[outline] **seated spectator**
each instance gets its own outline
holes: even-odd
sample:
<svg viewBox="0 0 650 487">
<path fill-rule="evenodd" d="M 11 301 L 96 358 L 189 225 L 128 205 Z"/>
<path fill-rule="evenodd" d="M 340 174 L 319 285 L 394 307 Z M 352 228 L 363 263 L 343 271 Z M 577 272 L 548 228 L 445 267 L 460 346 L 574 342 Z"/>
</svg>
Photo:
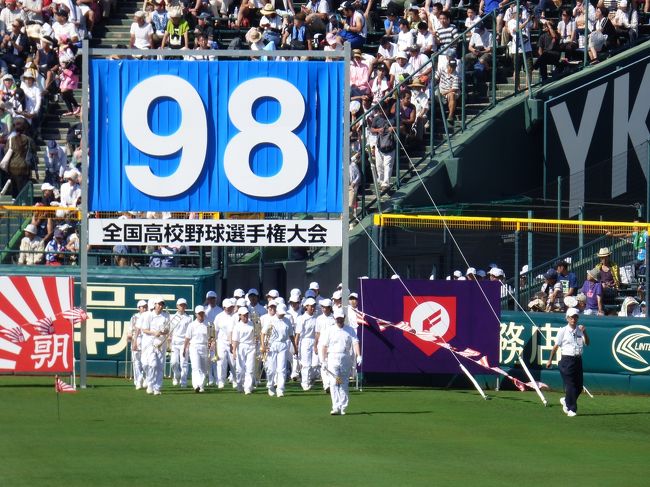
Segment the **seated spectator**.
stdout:
<svg viewBox="0 0 650 487">
<path fill-rule="evenodd" d="M 432 9 L 429 18 L 430 29 L 433 35 L 436 36 L 437 32 L 442 26 L 440 19 L 440 15 L 443 10 L 443 6 L 441 2 L 437 2 L 432 5 Z"/>
<path fill-rule="evenodd" d="M 18 265 L 33 265 L 40 264 L 43 259 L 44 241 L 37 235 L 38 231 L 35 225 L 29 223 L 24 230 L 24 236 L 20 244 L 20 251 L 18 261 Z"/>
<path fill-rule="evenodd" d="M 589 48 L 589 57 L 593 64 L 598 62 L 598 55 L 605 46 L 615 46 L 617 43 L 616 31 L 608 16 L 608 10 L 604 7 L 596 7 L 596 13 L 595 30 L 589 34 L 590 43 Z"/>
<path fill-rule="evenodd" d="M 190 28 L 188 22 L 182 18 L 182 13 L 180 9 L 175 9 L 169 13 L 169 21 L 167 24 L 166 30 L 161 43 L 161 49 L 169 48 L 172 49 L 189 49 L 189 30 Z"/>
<path fill-rule="evenodd" d="M 491 69 L 492 61 L 492 34 L 484 26 L 482 22 L 475 25 L 475 26 L 468 45 L 468 52 L 465 56 L 463 65 L 467 66 L 467 70 L 472 72 L 473 83 L 475 91 L 481 93 L 486 90 L 485 83 L 487 79 L 487 72 Z"/>
<path fill-rule="evenodd" d="M 465 30 L 469 29 L 477 24 L 482 21 L 478 15 L 477 16 L 475 9 L 471 5 L 467 7 L 466 14 L 466 18 L 464 24 Z M 474 32 L 474 30 L 468 32 L 467 36 L 470 38 Z"/>
<path fill-rule="evenodd" d="M 578 282 L 575 273 L 568 271 L 568 263 L 565 261 L 558 261 L 555 265 L 556 270 L 558 275 L 558 279 L 562 287 L 562 291 L 565 296 L 575 296 L 577 292 Z"/>
<path fill-rule="evenodd" d="M 411 92 L 408 88 L 400 92 L 399 111 L 400 109 L 400 137 L 405 141 L 405 145 L 411 142 L 415 139 L 415 132 L 416 110 L 415 106 L 411 102 Z"/>
<path fill-rule="evenodd" d="M 69 12 L 63 9 L 60 9 L 55 12 L 55 17 L 56 21 L 52 24 L 52 28 L 54 39 L 60 44 L 66 44 L 69 40 L 73 43 L 79 42 L 80 38 L 78 30 L 74 23 L 69 21 Z"/>
<path fill-rule="evenodd" d="M 391 38 L 387 36 L 383 36 L 380 41 L 380 45 L 377 52 L 376 59 L 377 62 L 383 62 L 388 69 L 390 69 L 390 67 L 395 60 L 395 57 L 398 51 L 398 47 L 396 43 L 391 42 Z"/>
<path fill-rule="evenodd" d="M 412 67 L 408 62 L 408 57 L 405 52 L 399 51 L 395 57 L 396 62 L 391 65 L 389 73 L 390 75 L 390 83 L 391 87 L 395 87 L 399 83 L 405 80 L 409 76 L 413 73 Z"/>
<path fill-rule="evenodd" d="M 575 23 L 571 16 L 571 12 L 567 9 L 562 9 L 561 14 L 561 19 L 558 23 L 557 28 L 557 32 L 559 36 L 559 42 L 558 51 L 567 53 L 567 56 L 573 53 L 577 48 L 576 24 Z"/>
<path fill-rule="evenodd" d="M 18 114 L 26 119 L 31 124 L 31 133 L 34 138 L 38 138 L 40 127 L 41 117 L 42 91 L 36 82 L 37 72 L 35 69 L 29 68 L 24 71 L 22 78 L 22 82 L 20 88 L 23 92 L 25 96 L 25 103 L 22 110 Z"/>
<path fill-rule="evenodd" d="M 438 87 L 436 90 L 436 96 L 440 96 L 442 100 L 448 107 L 447 123 L 454 123 L 455 117 L 456 104 L 460 94 L 460 81 L 456 71 L 457 64 L 455 59 L 450 59 L 444 71 L 437 71 L 436 76 L 436 80 L 438 83 Z"/>
<path fill-rule="evenodd" d="M 45 255 L 46 265 L 55 266 L 59 266 L 65 264 L 65 252 L 67 251 L 66 247 L 67 241 L 64 233 L 60 228 L 56 228 L 54 231 L 53 237 L 47 244 L 45 248 Z"/>
<path fill-rule="evenodd" d="M 195 34 L 194 45 L 194 50 L 209 50 L 214 48 L 209 42 L 208 36 L 204 32 L 200 32 Z M 209 55 L 191 55 L 187 56 L 184 56 L 184 59 L 191 61 L 198 60 L 215 60 L 217 56 Z"/>
<path fill-rule="evenodd" d="M 45 36 L 40 38 L 40 47 L 36 52 L 35 61 L 34 61 L 40 75 L 39 84 L 44 90 L 50 93 L 54 93 L 55 83 L 58 75 L 59 63 L 58 54 L 53 48 L 54 40 L 50 37 Z"/>
<path fill-rule="evenodd" d="M 394 9 L 387 9 L 387 16 L 384 22 L 384 30 L 385 36 L 390 38 L 392 42 L 393 41 L 397 40 L 397 37 L 400 31 L 399 19 Z"/>
<path fill-rule="evenodd" d="M 366 40 L 367 30 L 366 20 L 363 13 L 357 10 L 352 2 L 348 1 L 344 1 L 339 8 L 343 18 L 342 24 L 342 28 L 339 32 L 339 36 L 345 41 L 350 42 L 352 49 L 360 49 L 364 44 Z"/>
<path fill-rule="evenodd" d="M 620 286 L 620 276 L 618 264 L 610 262 L 611 251 L 606 247 L 599 249 L 598 256 L 600 261 L 595 268 L 599 274 L 599 279 L 603 289 L 603 296 L 606 301 L 613 301 L 614 298 Z"/>
<path fill-rule="evenodd" d="M 280 47 L 282 43 L 282 19 L 278 16 L 274 7 L 271 3 L 267 3 L 262 9 L 261 13 L 263 17 L 260 21 L 259 27 L 263 34 L 263 38 L 265 42 L 273 42 L 276 47 Z M 327 3 L 325 0 L 323 3 Z"/>
<path fill-rule="evenodd" d="M 416 78 L 421 82 L 426 85 L 429 83 L 431 77 L 432 65 L 429 61 L 429 58 L 425 55 L 420 53 L 420 48 L 416 43 L 408 47 L 408 52 L 409 56 L 408 63 L 411 65 L 412 71 Z"/>
<path fill-rule="evenodd" d="M 151 49 L 153 46 L 153 28 L 151 23 L 145 22 L 145 12 L 140 10 L 134 13 L 134 21 L 131 25 L 130 30 L 130 35 L 129 48 L 144 49 Z"/>
<path fill-rule="evenodd" d="M 389 91 L 391 86 L 387 66 L 382 62 L 375 65 L 374 75 L 370 84 L 372 99 L 378 100 L 382 99 Z"/>
<path fill-rule="evenodd" d="M 285 49 L 300 50 L 312 50 L 312 35 L 305 22 L 306 18 L 305 14 L 302 12 L 298 12 L 294 17 L 292 25 L 287 28 L 282 37 L 282 44 Z"/>
<path fill-rule="evenodd" d="M 401 19 L 399 22 L 399 26 L 400 30 L 397 36 L 397 41 L 396 43 L 399 51 L 406 52 L 407 48 L 415 42 L 416 37 L 416 33 L 410 29 L 409 22 L 405 19 Z"/>
<path fill-rule="evenodd" d="M 428 117 L 430 106 L 429 90 L 418 80 L 414 80 L 409 86 L 412 95 L 411 100 L 416 110 L 415 116 L 416 118 L 414 126 L 415 130 L 415 139 L 421 141 L 423 137 L 425 128 L 427 128 L 429 121 L 429 117 Z"/>
<path fill-rule="evenodd" d="M 11 27 L 13 22 L 18 19 L 24 22 L 26 16 L 21 6 L 19 6 L 16 0 L 5 0 L 4 7 L 0 12 L 0 25 L 3 29 L 2 35 L 11 35 L 12 30 Z"/>
<path fill-rule="evenodd" d="M 593 315 L 597 314 L 601 316 L 604 315 L 603 306 L 603 297 L 602 286 L 599 280 L 599 273 L 597 269 L 587 270 L 587 279 L 585 280 L 581 289 L 581 294 L 585 295 L 585 304 L 584 315 Z"/>
<path fill-rule="evenodd" d="M 8 71 L 16 75 L 22 72 L 29 50 L 29 42 L 27 34 L 23 33 L 23 20 L 16 17 L 10 25 L 12 30 L 3 37 L 0 47 L 4 53 L 2 56 L 2 67 L 3 71 Z"/>
<path fill-rule="evenodd" d="M 59 206 L 69 208 L 76 208 L 80 204 L 81 194 L 81 188 L 78 180 L 80 175 L 78 171 L 73 169 L 65 172 L 64 175 L 66 182 L 61 185 L 60 190 L 60 202 Z M 57 211 L 57 217 L 65 217 L 65 212 L 61 211 Z"/>
<path fill-rule="evenodd" d="M 80 246 L 79 225 L 75 226 L 75 231 L 69 234 L 66 246 L 66 251 L 70 253 L 68 255 L 69 263 L 72 265 L 76 265 L 78 261 L 78 257 Z"/>
<path fill-rule="evenodd" d="M 201 34 L 205 35 L 210 44 L 215 41 L 214 24 L 213 19 L 211 14 L 207 12 L 201 12 L 196 18 L 196 24 L 194 28 L 193 32 L 195 36 Z"/>
<path fill-rule="evenodd" d="M 177 249 L 167 246 L 161 245 L 153 251 L 152 255 L 150 259 L 149 267 L 155 267 L 164 268 L 177 267 L 178 265 L 175 255 L 178 253 Z"/>
<path fill-rule="evenodd" d="M 334 32 L 330 32 L 326 34 L 326 44 L 323 49 L 325 51 L 333 51 L 340 50 L 338 51 L 345 49 L 342 43 L 342 39 Z M 331 62 L 334 60 L 328 57 L 325 62 Z"/>
<path fill-rule="evenodd" d="M 166 31 L 167 24 L 169 19 L 164 0 L 155 0 L 155 8 L 151 15 L 151 22 L 153 30 L 152 38 L 154 47 L 158 47 L 161 43 Z"/>
<path fill-rule="evenodd" d="M 541 288 L 541 292 L 547 293 L 547 298 L 545 312 L 560 312 L 564 310 L 564 306 L 562 286 L 558 279 L 558 275 L 555 269 L 549 269 L 544 275 L 544 279 L 545 281 Z"/>
<path fill-rule="evenodd" d="M 306 20 L 307 24 L 311 25 L 316 19 L 325 26 L 329 19 L 331 9 L 329 0 L 310 0 L 300 9 L 307 15 Z"/>
<path fill-rule="evenodd" d="M 544 29 L 542 34 L 538 40 L 537 52 L 538 56 L 532 66 L 532 69 L 539 69 L 541 81 L 545 81 L 548 77 L 548 67 L 549 65 L 557 67 L 560 60 L 559 41 L 559 37 L 551 20 L 547 20 L 544 25 Z"/>
<path fill-rule="evenodd" d="M 612 21 L 618 38 L 621 44 L 634 42 L 638 36 L 638 14 L 636 9 L 629 9 L 628 4 L 628 0 L 619 0 L 616 12 Z"/>
<path fill-rule="evenodd" d="M 628 296 L 624 300 L 621 306 L 621 310 L 619 311 L 618 316 L 623 317 L 639 317 L 644 316 L 638 303 L 634 297 Z"/>
<path fill-rule="evenodd" d="M 428 24 L 425 22 L 419 22 L 417 28 L 416 44 L 418 45 L 421 54 L 429 57 L 436 49 L 436 42 L 435 38 L 432 33 L 428 29 Z"/>
<path fill-rule="evenodd" d="M 58 202 L 58 198 L 55 192 L 55 187 L 49 183 L 46 182 L 41 185 L 41 189 L 42 195 L 38 201 L 37 205 L 39 204 L 43 206 L 52 206 L 51 203 L 54 202 Z"/>
<path fill-rule="evenodd" d="M 363 95 L 368 95 L 371 91 L 369 83 L 370 78 L 371 68 L 366 62 L 363 57 L 363 52 L 359 49 L 354 49 L 352 55 L 352 60 L 350 64 L 351 97 L 355 97 Z"/>
</svg>

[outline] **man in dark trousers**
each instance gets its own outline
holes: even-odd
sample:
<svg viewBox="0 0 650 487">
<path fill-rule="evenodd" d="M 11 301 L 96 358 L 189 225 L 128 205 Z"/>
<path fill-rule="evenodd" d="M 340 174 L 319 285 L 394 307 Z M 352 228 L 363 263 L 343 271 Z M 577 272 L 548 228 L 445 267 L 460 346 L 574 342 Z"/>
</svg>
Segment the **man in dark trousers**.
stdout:
<svg viewBox="0 0 650 487">
<path fill-rule="evenodd" d="M 564 384 L 565 397 L 559 399 L 565 414 L 570 417 L 575 417 L 577 414 L 577 400 L 583 388 L 583 372 L 582 359 L 583 347 L 589 345 L 590 341 L 585 328 L 583 325 L 578 325 L 579 314 L 578 310 L 574 308 L 570 308 L 566 313 L 567 325 L 559 331 L 556 340 L 546 367 L 550 368 L 554 357 L 558 349 L 561 349 L 562 357 L 559 363 L 559 368 Z"/>
</svg>

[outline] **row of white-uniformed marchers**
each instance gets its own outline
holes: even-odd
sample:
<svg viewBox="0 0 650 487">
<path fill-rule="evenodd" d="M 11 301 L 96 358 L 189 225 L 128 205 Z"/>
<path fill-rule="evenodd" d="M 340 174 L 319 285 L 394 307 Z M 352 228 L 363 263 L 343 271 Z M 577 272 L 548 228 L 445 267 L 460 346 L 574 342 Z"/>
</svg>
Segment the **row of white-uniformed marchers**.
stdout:
<svg viewBox="0 0 650 487">
<path fill-rule="evenodd" d="M 357 336 L 356 293 L 349 293 L 350 304 L 345 312 L 341 302 L 341 291 L 335 292 L 332 299 L 315 296 L 304 297 L 292 290 L 288 307 L 276 291 L 268 291 L 266 306 L 260 304 L 257 290 L 251 288 L 245 297 L 223 299 L 220 308 L 216 303 L 217 294 L 213 290 L 206 294 L 206 304 L 195 307 L 193 317 L 186 312 L 187 302 L 183 297 L 176 301 L 176 313 L 170 315 L 165 309 L 165 301 L 160 295 L 137 303 L 138 311 L 131 319 L 130 341 L 132 348 L 133 374 L 136 389 L 146 388 L 148 394 L 161 395 L 166 352 L 169 348 L 172 380 L 174 386 L 186 387 L 190 368 L 192 388 L 197 392 L 204 392 L 206 385 L 215 385 L 221 390 L 229 381 L 238 392 L 251 394 L 265 372 L 267 393 L 271 396 L 283 397 L 287 376 L 299 381 L 304 391 L 310 390 L 319 375 L 325 392 L 330 392 L 332 399 L 332 414 L 344 414 L 348 404 L 348 389 L 350 376 L 362 362 Z"/>
</svg>

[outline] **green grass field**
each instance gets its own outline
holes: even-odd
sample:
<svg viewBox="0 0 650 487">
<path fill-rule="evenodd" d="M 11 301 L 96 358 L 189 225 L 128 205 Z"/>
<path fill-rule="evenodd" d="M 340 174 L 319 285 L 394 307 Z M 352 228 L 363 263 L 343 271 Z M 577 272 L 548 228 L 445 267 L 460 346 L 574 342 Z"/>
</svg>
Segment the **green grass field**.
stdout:
<svg viewBox="0 0 650 487">
<path fill-rule="evenodd" d="M 492 392 L 492 401 L 484 401 L 474 391 L 371 387 L 352 394 L 347 416 L 330 417 L 330 399 L 319 390 L 305 393 L 292 384 L 284 398 L 270 398 L 261 390 L 247 397 L 228 390 L 196 394 L 190 390 L 173 389 L 167 384 L 162 396 L 154 397 L 133 389 L 125 380 L 90 378 L 90 389 L 60 396 L 61 421 L 57 420 L 57 401 L 52 378 L 0 377 L 0 487 L 31 486 L 201 485 L 383 486 L 446 485 L 527 485 L 650 486 L 650 403 L 647 396 L 581 396 L 579 416 L 571 419 L 562 414 L 558 393 L 547 393 L 550 407 L 544 408 L 534 393 Z"/>
</svg>

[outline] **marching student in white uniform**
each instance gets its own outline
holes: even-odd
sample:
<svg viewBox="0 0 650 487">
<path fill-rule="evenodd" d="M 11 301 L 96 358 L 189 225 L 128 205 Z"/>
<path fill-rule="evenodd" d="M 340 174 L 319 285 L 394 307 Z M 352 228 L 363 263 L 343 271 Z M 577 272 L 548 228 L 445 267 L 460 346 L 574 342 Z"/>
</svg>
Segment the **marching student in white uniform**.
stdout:
<svg viewBox="0 0 650 487">
<path fill-rule="evenodd" d="M 200 305 L 195 307 L 195 320 L 190 323 L 186 331 L 183 355 L 187 357 L 189 348 L 189 354 L 192 370 L 192 387 L 197 392 L 204 392 L 204 386 L 206 378 L 208 353 L 208 342 L 209 336 L 205 308 Z"/>
<path fill-rule="evenodd" d="M 133 315 L 130 321 L 130 327 L 127 338 L 131 341 L 131 349 L 133 376 L 135 388 L 137 390 L 142 389 L 144 384 L 144 374 L 142 362 L 142 350 L 141 346 L 142 340 L 142 334 L 140 333 L 139 324 L 143 314 L 147 311 L 147 302 L 141 299 L 137 304 L 138 312 Z"/>
<path fill-rule="evenodd" d="M 321 375 L 323 390 L 327 393 L 329 390 L 331 383 L 331 379 L 325 370 L 327 364 L 324 357 L 323 350 L 323 343 L 327 336 L 328 331 L 331 326 L 335 326 L 335 321 L 332 312 L 332 303 L 330 299 L 325 298 L 320 301 L 320 303 L 322 314 L 317 317 L 316 324 L 316 336 L 315 345 L 318 357 L 321 367 Z"/>
<path fill-rule="evenodd" d="M 237 362 L 237 391 L 243 392 L 247 395 L 252 393 L 255 361 L 256 346 L 253 326 L 249 319 L 249 311 L 245 306 L 238 309 L 239 320 L 233 328 L 232 337 L 233 354 L 236 358 Z"/>
<path fill-rule="evenodd" d="M 345 325 L 345 315 L 342 310 L 338 310 L 333 314 L 337 325 L 329 330 L 323 345 L 323 351 L 327 366 L 327 370 L 332 379 L 331 389 L 332 409 L 330 415 L 344 415 L 349 402 L 349 379 L 352 366 L 351 351 L 353 350 L 357 357 L 357 366 L 361 365 L 361 357 L 358 339 L 350 326 Z"/>
<path fill-rule="evenodd" d="M 229 371 L 233 387 L 236 387 L 236 381 L 234 377 L 235 363 L 233 355 L 231 351 L 231 337 L 232 331 L 238 317 L 234 314 L 235 306 L 235 299 L 224 299 L 222 303 L 224 310 L 217 316 L 214 324 L 216 337 L 217 371 L 217 387 L 220 389 L 224 388 Z"/>
<path fill-rule="evenodd" d="M 316 336 L 316 322 L 315 309 L 316 301 L 312 298 L 307 298 L 304 303 L 305 312 L 299 317 L 296 326 L 296 343 L 300 354 L 301 374 L 301 384 L 304 391 L 311 390 L 312 368 L 312 362 L 314 354 L 314 344 Z"/>
<path fill-rule="evenodd" d="M 222 310 L 217 304 L 217 293 L 214 291 L 209 291 L 206 295 L 206 302 L 204 306 L 205 311 L 206 315 L 206 319 L 207 323 L 214 323 L 215 318 Z"/>
<path fill-rule="evenodd" d="M 157 296 L 153 301 L 154 307 L 143 320 L 141 331 L 143 334 L 143 362 L 147 367 L 147 394 L 160 395 L 163 382 L 163 376 L 166 348 L 167 336 L 169 332 L 170 318 L 168 313 L 164 310 L 165 306 L 165 301 L 161 296 Z"/>
<path fill-rule="evenodd" d="M 247 297 L 248 301 L 248 305 L 251 316 L 257 313 L 258 317 L 263 316 L 267 312 L 264 306 L 259 303 L 259 293 L 256 288 L 251 288 L 248 292 Z"/>
<path fill-rule="evenodd" d="M 176 301 L 177 311 L 170 319 L 171 351 L 170 363 L 172 372 L 173 386 L 179 385 L 183 388 L 187 386 L 188 368 L 188 360 L 184 353 L 185 338 L 187 329 L 192 320 L 191 316 L 186 313 L 187 302 L 183 297 Z"/>
<path fill-rule="evenodd" d="M 266 354 L 267 388 L 269 395 L 280 397 L 284 396 L 287 367 L 288 341 L 293 338 L 293 328 L 288 318 L 286 318 L 286 306 L 280 303 L 277 307 L 277 311 L 272 320 L 268 320 L 262 329 L 262 344 L 268 344 L 268 350 L 264 346 L 261 353 Z"/>
<path fill-rule="evenodd" d="M 301 302 L 300 289 L 292 289 L 289 301 L 289 306 L 286 317 L 291 321 L 295 335 L 296 324 L 299 317 L 303 312 L 300 302 Z M 291 340 L 289 344 L 289 352 L 291 360 L 291 380 L 297 380 L 300 374 L 300 370 L 298 356 L 298 350 L 293 340 Z"/>
</svg>

